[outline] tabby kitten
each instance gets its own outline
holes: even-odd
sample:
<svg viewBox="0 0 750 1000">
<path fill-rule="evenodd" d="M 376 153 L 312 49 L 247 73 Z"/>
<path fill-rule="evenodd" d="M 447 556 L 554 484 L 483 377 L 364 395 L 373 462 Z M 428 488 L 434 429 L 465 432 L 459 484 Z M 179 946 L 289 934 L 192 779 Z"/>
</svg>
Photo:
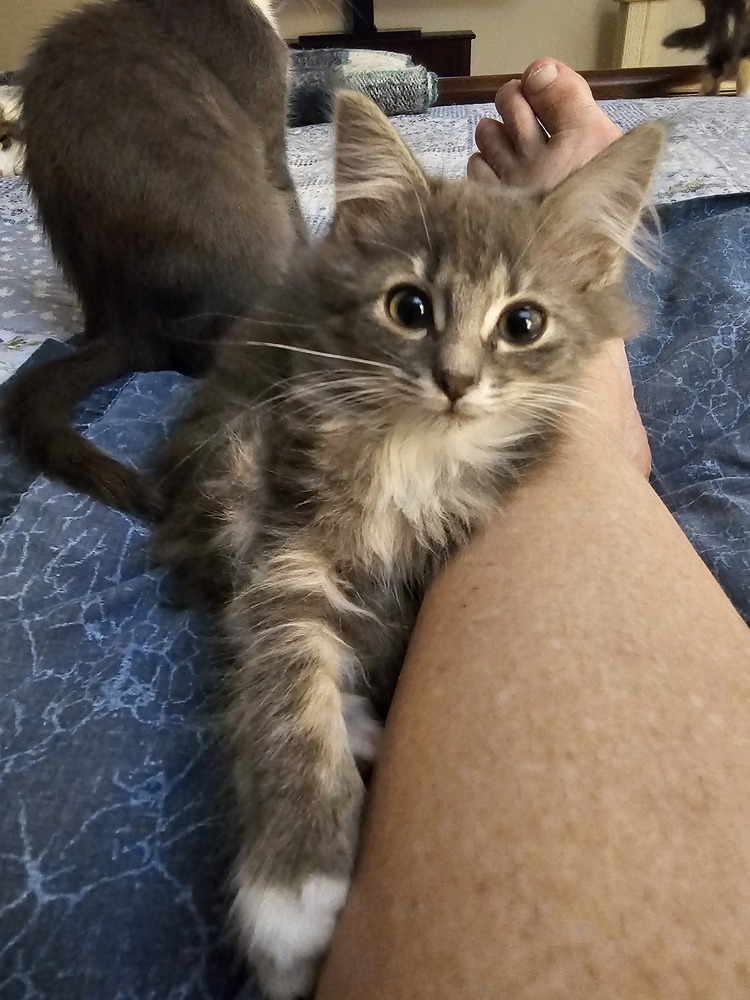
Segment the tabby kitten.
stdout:
<svg viewBox="0 0 750 1000">
<path fill-rule="evenodd" d="M 26 175 L 57 260 L 81 300 L 85 319 L 85 343 L 73 356 L 47 363 L 20 380 L 7 399 L 5 417 L 23 452 L 37 465 L 71 485 L 128 511 L 147 511 L 156 506 L 152 488 L 142 478 L 83 439 L 71 426 L 72 407 L 95 387 L 136 370 L 174 369 L 191 374 L 202 372 L 231 316 L 247 313 L 263 290 L 283 273 L 292 244 L 305 231 L 286 161 L 285 140 L 288 52 L 275 24 L 273 0 L 96 0 L 53 26 L 41 41 L 22 74 Z"/>
<path fill-rule="evenodd" d="M 678 30 L 665 37 L 662 44 L 666 47 L 692 50 L 697 49 L 706 49 L 706 69 L 703 79 L 702 90 L 705 95 L 717 95 L 721 84 L 728 77 L 736 76 L 738 97 L 750 94 L 750 0 L 701 0 L 704 8 L 704 20 L 702 24 Z"/>
<path fill-rule="evenodd" d="M 234 781 L 239 823 L 233 910 L 244 948 L 269 998 L 287 1000 L 308 994 L 345 897 L 355 856 L 364 786 L 359 767 L 370 765 L 424 587 L 453 550 L 490 519 L 520 475 L 549 449 L 585 362 L 607 338 L 631 336 L 637 322 L 623 292 L 622 264 L 664 141 L 661 126 L 644 124 L 548 195 L 428 178 L 385 117 L 363 96 L 344 94 L 337 100 L 336 215 L 326 239 L 305 250 L 265 315 L 236 326 L 171 446 L 165 465 L 168 514 L 158 533 L 157 552 L 184 575 L 193 574 L 219 606 L 221 625 L 233 662 L 226 728 L 234 750 Z"/>
</svg>

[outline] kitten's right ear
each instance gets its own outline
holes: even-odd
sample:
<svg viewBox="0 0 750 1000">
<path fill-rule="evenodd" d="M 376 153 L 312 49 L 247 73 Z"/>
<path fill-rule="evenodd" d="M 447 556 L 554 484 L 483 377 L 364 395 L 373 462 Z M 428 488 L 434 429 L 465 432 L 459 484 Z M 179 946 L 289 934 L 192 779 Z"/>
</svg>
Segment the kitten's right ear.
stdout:
<svg viewBox="0 0 750 1000">
<path fill-rule="evenodd" d="M 335 169 L 336 213 L 339 217 L 361 209 L 363 201 L 374 204 L 388 202 L 401 194 L 409 192 L 419 200 L 428 193 L 429 187 L 427 176 L 416 159 L 387 118 L 370 99 L 356 92 L 344 91 L 337 95 L 334 118 L 336 138 Z"/>
<path fill-rule="evenodd" d="M 653 122 L 640 125 L 620 138 L 544 197 L 544 204 L 549 212 L 545 225 L 562 266 L 572 268 L 580 285 L 584 287 L 604 285 L 612 281 L 619 281 L 627 253 L 648 261 L 648 256 L 635 239 L 641 214 L 646 203 L 649 187 L 662 155 L 667 131 L 663 125 Z"/>
</svg>

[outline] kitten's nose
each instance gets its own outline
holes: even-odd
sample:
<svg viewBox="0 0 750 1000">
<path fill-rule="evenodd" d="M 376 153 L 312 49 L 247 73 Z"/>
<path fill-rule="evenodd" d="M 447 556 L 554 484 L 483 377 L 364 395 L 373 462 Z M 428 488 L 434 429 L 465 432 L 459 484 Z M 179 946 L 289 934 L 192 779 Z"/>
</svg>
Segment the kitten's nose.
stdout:
<svg viewBox="0 0 750 1000">
<path fill-rule="evenodd" d="M 451 402 L 455 402 L 461 398 L 467 393 L 468 389 L 477 382 L 474 376 L 438 370 L 434 372 L 435 382 L 445 395 Z"/>
</svg>

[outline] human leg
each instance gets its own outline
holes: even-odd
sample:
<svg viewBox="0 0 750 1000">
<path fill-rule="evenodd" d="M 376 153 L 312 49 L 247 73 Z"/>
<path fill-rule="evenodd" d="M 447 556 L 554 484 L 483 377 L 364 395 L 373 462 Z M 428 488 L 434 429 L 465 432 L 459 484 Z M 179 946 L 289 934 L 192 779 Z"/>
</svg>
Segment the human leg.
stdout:
<svg viewBox="0 0 750 1000">
<path fill-rule="evenodd" d="M 680 998 L 746 995 L 750 983 L 746 953 L 750 924 L 750 733 L 750 633 L 642 475 L 614 442 L 611 380 L 606 413 L 594 428 L 579 423 L 554 461 L 519 489 L 493 527 L 446 570 L 425 602 L 389 721 L 375 780 L 358 875 L 321 983 L 318 999 L 524 998 Z"/>
</svg>

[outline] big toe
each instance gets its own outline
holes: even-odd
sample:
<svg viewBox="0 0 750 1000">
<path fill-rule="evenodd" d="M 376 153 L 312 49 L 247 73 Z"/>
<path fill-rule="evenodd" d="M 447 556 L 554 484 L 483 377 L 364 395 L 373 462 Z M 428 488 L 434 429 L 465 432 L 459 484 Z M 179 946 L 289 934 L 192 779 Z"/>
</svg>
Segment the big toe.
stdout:
<svg viewBox="0 0 750 1000">
<path fill-rule="evenodd" d="M 522 75 L 521 86 L 523 94 L 539 120 L 550 135 L 571 131 L 588 131 L 595 129 L 609 134 L 609 141 L 619 134 L 619 130 L 606 116 L 594 100 L 587 82 L 576 72 L 564 64 L 549 58 L 534 61 Z"/>
</svg>

